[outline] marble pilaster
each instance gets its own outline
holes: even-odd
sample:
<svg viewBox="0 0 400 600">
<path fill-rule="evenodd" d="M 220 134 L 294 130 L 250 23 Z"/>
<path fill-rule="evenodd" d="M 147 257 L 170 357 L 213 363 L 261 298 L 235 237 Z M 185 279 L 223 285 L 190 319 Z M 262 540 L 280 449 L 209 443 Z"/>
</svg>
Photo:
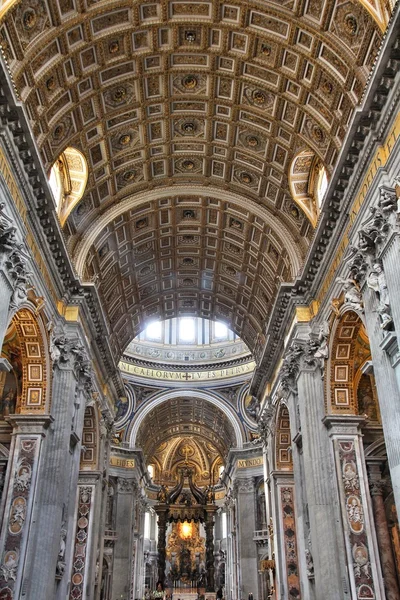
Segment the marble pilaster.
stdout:
<svg viewBox="0 0 400 600">
<path fill-rule="evenodd" d="M 132 508 L 134 500 L 134 494 L 136 487 L 136 482 L 132 479 L 118 477 L 117 484 L 116 517 L 116 527 L 117 539 L 115 543 L 114 556 L 112 590 L 112 597 L 119 598 L 127 598 L 130 591 L 131 581 L 131 570 L 132 526 Z"/>
<path fill-rule="evenodd" d="M 368 482 L 365 470 L 365 461 L 360 429 L 360 425 L 365 421 L 363 417 L 355 416 L 330 415 L 324 418 L 324 422 L 329 430 L 329 434 L 332 441 L 336 467 L 336 475 L 340 500 L 350 582 L 352 593 L 355 598 L 372 596 L 378 600 L 383 600 L 385 597 L 379 564 L 377 543 L 371 517 L 372 513 L 370 499 L 368 492 Z"/>
<path fill-rule="evenodd" d="M 277 584 L 283 596 L 284 597 L 301 599 L 299 561 L 297 526 L 295 512 L 295 491 L 293 477 L 291 473 L 280 472 L 272 471 L 271 476 L 275 508 L 274 531 L 270 526 L 270 531 L 274 540 L 276 548 L 276 570 Z"/>
<path fill-rule="evenodd" d="M 315 600 L 315 590 L 313 570 L 313 560 L 310 541 L 310 527 L 307 503 L 307 492 L 304 480 L 304 466 L 303 441 L 300 427 L 298 422 L 297 409 L 298 395 L 291 393 L 287 399 L 287 405 L 290 417 L 290 425 L 292 444 L 293 477 L 295 492 L 295 512 L 298 550 L 298 563 L 300 575 L 300 588 L 302 597 L 311 600 Z"/>
<path fill-rule="evenodd" d="M 255 596 L 257 592 L 258 571 L 257 556 L 257 548 L 253 538 L 253 533 L 256 528 L 255 497 L 255 490 L 253 477 L 248 477 L 244 478 L 236 478 L 235 483 L 237 494 L 238 548 L 238 555 L 240 567 L 240 593 L 242 598 L 247 598 L 250 592 Z"/>
<path fill-rule="evenodd" d="M 25 591 L 25 585 L 29 578 L 27 556 L 27 550 L 34 523 L 33 515 L 37 496 L 43 441 L 48 427 L 52 419 L 47 415 L 13 415 L 6 418 L 13 427 L 12 442 L 10 452 L 11 462 L 9 469 L 8 489 L 0 537 L 0 558 L 1 562 L 0 577 L 0 594 L 5 597 L 20 598 L 27 598 Z"/>
<path fill-rule="evenodd" d="M 42 508 L 37 517 L 36 535 L 32 540 L 29 555 L 30 572 L 28 588 L 31 597 L 47 597 L 55 594 L 56 580 L 58 588 L 63 588 L 65 597 L 67 582 L 64 574 L 65 561 L 59 561 L 59 556 L 62 530 L 66 531 L 66 544 L 71 546 L 73 538 L 72 526 L 68 532 L 68 509 L 69 499 L 71 495 L 75 506 L 76 480 L 72 476 L 72 464 L 75 448 L 71 441 L 71 427 L 76 399 L 76 390 L 77 382 L 73 359 L 55 365 L 52 383 L 52 413 L 54 417 L 54 421 L 48 432 L 41 471 L 39 475 L 40 483 L 39 500 Z M 48 530 L 60 532 L 58 536 L 54 535 L 49 539 L 47 534 Z"/>
<path fill-rule="evenodd" d="M 75 535 L 72 559 L 72 565 L 70 577 L 70 592 L 69 596 L 70 600 L 74 600 L 77 598 L 82 598 L 82 600 L 93 600 L 94 596 L 95 566 L 96 555 L 94 546 L 97 496 L 101 496 L 100 491 L 100 473 L 92 471 L 80 475 L 77 490 L 77 500 L 75 526 Z"/>
<path fill-rule="evenodd" d="M 376 386 L 388 460 L 395 502 L 398 511 L 400 511 L 400 439 L 399 435 L 400 427 L 400 362 L 398 354 L 397 338 L 394 332 L 382 332 L 376 314 L 376 302 L 370 289 L 364 293 L 364 299 L 366 326 L 370 344 Z"/>
<path fill-rule="evenodd" d="M 340 520 L 340 513 L 337 490 L 335 483 L 335 471 L 328 433 L 322 422 L 325 415 L 323 383 L 320 367 L 300 369 L 297 381 L 299 410 L 303 444 L 304 468 L 304 485 L 307 501 L 310 525 L 310 535 L 315 577 L 315 597 L 327 600 L 340 600 L 351 597 L 347 581 L 346 566 L 343 559 L 344 555 L 343 537 L 338 532 L 337 524 Z"/>
<path fill-rule="evenodd" d="M 386 600 L 397 600 L 400 596 L 400 590 L 396 573 L 396 568 L 393 553 L 390 534 L 384 504 L 383 491 L 385 484 L 381 474 L 381 459 L 368 458 L 367 465 L 369 473 L 370 489 L 374 520 L 384 584 L 386 596 Z"/>
</svg>

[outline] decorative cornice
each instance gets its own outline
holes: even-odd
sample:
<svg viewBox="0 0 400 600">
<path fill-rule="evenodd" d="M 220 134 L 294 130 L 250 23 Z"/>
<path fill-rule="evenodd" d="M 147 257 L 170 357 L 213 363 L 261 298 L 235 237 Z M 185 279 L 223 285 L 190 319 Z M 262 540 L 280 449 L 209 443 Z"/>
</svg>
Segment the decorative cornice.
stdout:
<svg viewBox="0 0 400 600">
<path fill-rule="evenodd" d="M 323 263 L 334 232 L 339 238 L 348 222 L 348 208 L 353 197 L 354 191 L 361 179 L 365 162 L 370 156 L 361 161 L 361 156 L 370 133 L 376 129 L 396 78 L 400 64 L 397 34 L 398 29 L 399 9 L 384 40 L 374 71 L 370 77 L 368 91 L 363 104 L 355 113 L 338 163 L 333 174 L 315 235 L 304 266 L 302 276 L 298 278 L 293 286 L 281 284 L 267 328 L 265 349 L 258 368 L 255 373 L 251 384 L 250 393 L 257 396 L 271 376 L 275 365 L 283 349 L 284 339 L 283 327 L 289 322 L 296 304 L 308 305 L 312 299 L 313 292 L 318 289 L 325 274 Z M 346 193 L 350 180 L 355 174 L 355 179 L 352 183 L 351 193 Z M 388 110 L 393 114 L 395 107 L 393 103 Z"/>
<path fill-rule="evenodd" d="M 82 285 L 76 273 L 68 252 L 60 225 L 54 209 L 54 203 L 35 143 L 28 125 L 28 119 L 24 107 L 16 100 L 9 82 L 9 77 L 4 69 L 4 65 L 0 61 L 0 114 L 3 125 L 8 128 L 25 173 L 26 181 L 21 187 L 30 190 L 31 194 L 24 194 L 29 200 L 29 208 L 28 213 L 35 214 L 47 242 L 48 254 L 55 269 L 54 273 L 59 279 L 58 283 L 68 302 L 86 305 L 86 312 L 89 319 L 89 324 L 95 333 L 94 337 L 101 359 L 104 363 L 105 372 L 110 376 L 118 395 L 123 395 L 123 383 L 108 342 L 108 329 L 98 298 L 95 286 L 88 284 Z M 18 173 L 21 172 L 13 159 L 14 149 L 9 147 L 7 151 L 11 162 Z"/>
</svg>

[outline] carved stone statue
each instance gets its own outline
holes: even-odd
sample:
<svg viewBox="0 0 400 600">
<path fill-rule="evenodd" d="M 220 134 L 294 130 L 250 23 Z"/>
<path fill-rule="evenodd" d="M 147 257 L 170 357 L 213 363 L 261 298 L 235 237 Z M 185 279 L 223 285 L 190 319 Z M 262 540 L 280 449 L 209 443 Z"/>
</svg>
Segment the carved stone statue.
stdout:
<svg viewBox="0 0 400 600">
<path fill-rule="evenodd" d="M 63 577 L 65 570 L 66 563 L 65 562 L 66 540 L 67 533 L 66 529 L 62 528 L 60 535 L 60 547 L 58 555 L 57 563 L 56 568 L 56 577 L 61 578 Z"/>
<path fill-rule="evenodd" d="M 393 322 L 391 314 L 390 302 L 385 275 L 382 266 L 378 263 L 373 265 L 373 269 L 368 277 L 367 282 L 368 287 L 374 291 L 379 301 L 377 311 L 381 320 L 381 329 L 389 329 Z"/>
<path fill-rule="evenodd" d="M 321 325 L 319 329 L 318 338 L 318 348 L 314 354 L 314 358 L 328 359 L 329 355 L 328 339 L 329 337 L 329 323 L 325 320 Z"/>
<path fill-rule="evenodd" d="M 343 288 L 344 294 L 345 304 L 347 304 L 354 310 L 359 312 L 363 312 L 363 305 L 362 296 L 359 287 L 357 283 L 354 279 L 348 279 L 338 278 L 337 281 L 343 284 Z"/>
<path fill-rule="evenodd" d="M 312 554 L 311 549 L 311 536 L 309 532 L 308 539 L 308 547 L 305 551 L 306 561 L 307 577 L 310 579 L 314 579 L 314 567 Z"/>
<path fill-rule="evenodd" d="M 252 396 L 250 401 L 248 405 L 245 408 L 246 412 L 251 418 L 256 419 L 258 415 L 260 407 L 260 403 L 257 397 L 253 396 Z"/>
<path fill-rule="evenodd" d="M 5 203 L 1 202 L 0 205 L 0 258 L 6 258 L 12 253 L 16 246 L 17 242 L 15 234 L 16 229 L 14 225 L 13 227 L 12 221 L 4 212 Z"/>
</svg>

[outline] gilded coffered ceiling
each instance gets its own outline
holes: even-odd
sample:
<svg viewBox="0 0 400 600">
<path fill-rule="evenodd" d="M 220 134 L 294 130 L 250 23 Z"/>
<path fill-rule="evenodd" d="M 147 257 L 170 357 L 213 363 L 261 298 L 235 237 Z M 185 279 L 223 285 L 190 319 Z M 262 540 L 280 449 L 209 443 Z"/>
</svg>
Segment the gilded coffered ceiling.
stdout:
<svg viewBox="0 0 400 600">
<path fill-rule="evenodd" d="M 136 2 L 125 0 L 25 0 L 11 3 L 0 28 L 1 45 L 19 96 L 25 105 L 46 170 L 68 146 L 80 150 L 89 165 L 86 193 L 68 218 L 64 228 L 79 276 L 98 285 L 113 336 L 111 344 L 118 355 L 149 319 L 192 314 L 226 320 L 252 350 L 263 328 L 280 281 L 292 281 L 301 267 L 314 229 L 297 198 L 304 200 L 308 216 L 315 213 L 314 199 L 300 195 L 293 200 L 289 183 L 290 169 L 295 157 L 303 153 L 331 173 L 353 111 L 360 100 L 381 39 L 386 17 L 378 2 L 354 0 L 271 0 L 267 2 L 180 1 Z M 292 185 L 307 189 L 307 173 Z"/>
<path fill-rule="evenodd" d="M 236 447 L 237 442 L 233 427 L 228 418 L 220 409 L 211 402 L 201 398 L 185 397 L 181 397 L 168 400 L 153 409 L 145 418 L 140 426 L 136 440 L 136 446 L 142 449 L 148 462 L 155 454 L 162 452 L 156 448 L 162 445 L 162 451 L 165 455 L 162 459 L 158 458 L 167 470 L 171 470 L 171 458 L 179 448 L 181 439 L 190 438 L 197 441 L 189 443 L 193 447 L 198 447 L 206 442 L 213 447 L 213 459 L 218 456 L 225 457 L 231 447 Z M 186 457 L 182 453 L 174 459 L 183 462 Z M 191 449 L 186 458 L 191 459 L 193 453 Z M 171 452 L 165 453 L 167 446 Z"/>
</svg>

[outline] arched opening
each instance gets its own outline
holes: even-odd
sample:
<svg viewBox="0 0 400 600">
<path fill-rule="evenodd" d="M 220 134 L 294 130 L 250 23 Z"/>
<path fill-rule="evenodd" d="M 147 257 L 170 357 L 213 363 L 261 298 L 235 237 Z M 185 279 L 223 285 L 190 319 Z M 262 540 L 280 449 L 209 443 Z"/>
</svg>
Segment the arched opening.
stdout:
<svg viewBox="0 0 400 600">
<path fill-rule="evenodd" d="M 0 372 L 0 396 L 1 402 L 0 413 L 2 417 L 15 413 L 37 414 L 46 412 L 49 408 L 49 393 L 51 378 L 47 345 L 43 325 L 30 310 L 25 308 L 18 311 L 13 317 L 7 330 L 2 348 L 1 355 L 9 361 L 11 368 L 10 372 L 4 371 Z"/>
<path fill-rule="evenodd" d="M 304 150 L 296 155 L 291 164 L 289 172 L 289 180 L 292 197 L 295 202 L 305 213 L 313 226 L 315 228 L 319 215 L 322 204 L 328 185 L 328 176 L 327 171 L 320 158 L 313 152 L 309 150 Z"/>
<path fill-rule="evenodd" d="M 374 376 L 371 367 L 371 354 L 368 337 L 363 323 L 359 315 L 353 311 L 347 311 L 338 319 L 334 323 L 332 329 L 332 339 L 329 366 L 330 376 L 327 380 L 327 387 L 326 391 L 328 412 L 332 414 L 343 414 L 364 415 L 371 423 L 380 424 L 380 416 Z"/>
<path fill-rule="evenodd" d="M 135 414 L 135 418 L 126 435 L 132 448 L 141 447 L 139 443 L 140 431 L 146 446 L 150 445 L 150 449 L 154 448 L 165 439 L 159 426 L 149 418 L 150 413 L 156 416 L 160 423 L 165 429 L 165 434 L 171 438 L 177 435 L 206 435 L 207 439 L 221 449 L 223 455 L 230 448 L 243 448 L 244 436 L 244 429 L 233 407 L 225 398 L 210 391 L 206 392 L 196 389 L 191 389 L 185 393 L 178 390 L 162 392 L 154 396 Z M 176 415 L 182 410 L 186 415 L 180 426 L 176 422 Z M 154 435 L 146 434 L 146 427 L 142 424 L 145 422 L 157 431 Z M 217 419 L 216 424 L 216 429 L 210 428 L 207 423 L 213 422 L 214 414 Z M 184 424 L 188 414 L 197 416 L 191 422 Z M 152 462 L 150 459 L 151 451 L 145 452 L 147 463 Z M 176 429 L 168 428 L 167 423 L 173 424 Z M 164 405 L 160 412 L 153 412 Z M 201 423 L 197 415 L 201 415 Z M 173 422 L 173 414 L 176 414 Z"/>
<path fill-rule="evenodd" d="M 55 202 L 57 213 L 63 227 L 69 215 L 76 206 L 83 196 L 88 178 L 88 171 L 86 159 L 80 151 L 72 147 L 67 147 L 54 163 L 50 170 L 49 183 Z"/>
</svg>

